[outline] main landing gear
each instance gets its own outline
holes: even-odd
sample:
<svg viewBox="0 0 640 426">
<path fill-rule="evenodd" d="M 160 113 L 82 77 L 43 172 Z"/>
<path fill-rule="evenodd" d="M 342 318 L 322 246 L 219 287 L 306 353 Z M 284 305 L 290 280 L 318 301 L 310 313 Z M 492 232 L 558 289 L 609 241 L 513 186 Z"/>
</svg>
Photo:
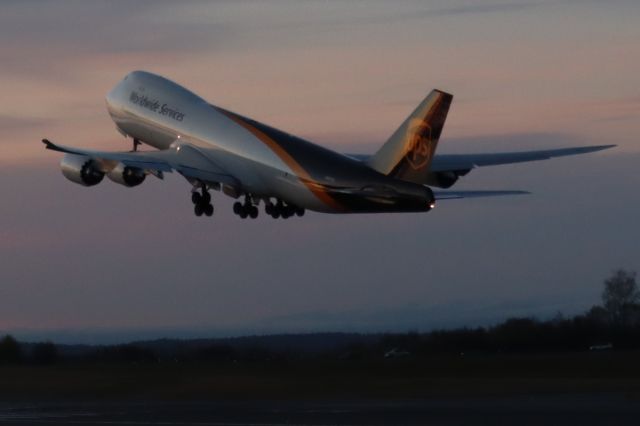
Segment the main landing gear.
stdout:
<svg viewBox="0 0 640 426">
<path fill-rule="evenodd" d="M 257 218 L 259 212 L 257 206 L 252 203 L 251 197 L 247 195 L 244 203 L 236 202 L 234 203 L 233 208 L 234 213 L 239 216 L 243 219 L 249 217 L 253 219 Z"/>
<path fill-rule="evenodd" d="M 265 203 L 265 213 L 273 218 L 282 218 L 286 219 L 295 215 L 299 216 L 303 216 L 305 212 L 305 209 L 289 204 L 285 204 L 282 200 L 278 200 L 274 205 L 269 199 Z M 243 219 L 248 218 L 254 219 L 257 218 L 259 213 L 257 205 L 253 203 L 252 197 L 246 194 L 244 204 L 238 201 L 234 203 L 233 208 L 234 213 Z"/>
<path fill-rule="evenodd" d="M 281 218 L 286 219 L 295 215 L 300 217 L 304 215 L 305 211 L 304 209 L 290 204 L 284 204 L 282 200 L 278 200 L 276 204 L 271 203 L 270 201 L 266 203 L 265 208 L 265 213 L 269 215 L 274 219 Z"/>
<path fill-rule="evenodd" d="M 213 205 L 211 203 L 211 196 L 204 185 L 201 189 L 201 192 L 193 191 L 192 194 L 191 199 L 194 205 L 194 211 L 195 215 L 199 217 L 203 215 L 209 216 L 209 217 L 213 215 L 214 209 Z"/>
</svg>

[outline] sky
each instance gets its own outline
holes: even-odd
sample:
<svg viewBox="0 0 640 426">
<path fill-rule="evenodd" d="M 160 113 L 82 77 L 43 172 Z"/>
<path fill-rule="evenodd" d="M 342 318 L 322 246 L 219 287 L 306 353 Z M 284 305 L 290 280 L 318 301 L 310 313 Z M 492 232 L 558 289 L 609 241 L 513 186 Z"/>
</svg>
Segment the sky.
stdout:
<svg viewBox="0 0 640 426">
<path fill-rule="evenodd" d="M 512 315 L 546 318 L 559 311 L 572 316 L 599 302 L 603 281 L 616 267 L 640 271 L 640 177 L 638 173 L 640 121 L 640 3 L 633 1 L 225 1 L 5 1 L 0 4 L 0 131 L 0 331 L 29 340 L 98 343 L 160 337 L 200 337 L 261 333 L 331 331 L 402 331 L 492 324 Z M 584 156 L 474 170 L 457 184 L 457 189 L 521 189 L 532 195 L 442 202 L 428 214 L 326 215 L 310 212 L 303 218 L 276 221 L 264 216 L 244 222 L 232 213 L 232 200 L 214 192 L 215 218 L 195 218 L 189 198 L 190 185 L 175 173 L 162 181 L 150 178 L 137 188 L 126 188 L 107 181 L 91 189 L 72 184 L 59 173 L 59 154 L 43 150 L 42 137 L 64 144 L 111 150 L 129 150 L 131 143 L 118 134 L 105 109 L 104 96 L 127 73 L 138 68 L 158 73 L 183 85 L 213 103 L 344 153 L 373 153 L 433 87 L 456 95 L 437 151 L 444 153 L 511 151 L 616 143 L 616 149 Z"/>
</svg>

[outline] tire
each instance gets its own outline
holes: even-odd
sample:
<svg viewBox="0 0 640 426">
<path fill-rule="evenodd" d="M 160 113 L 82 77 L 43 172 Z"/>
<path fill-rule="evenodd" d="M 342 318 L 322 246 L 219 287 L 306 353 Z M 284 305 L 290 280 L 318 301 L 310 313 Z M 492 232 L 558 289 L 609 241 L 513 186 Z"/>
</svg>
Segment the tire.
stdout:
<svg viewBox="0 0 640 426">
<path fill-rule="evenodd" d="M 202 197 L 200 193 L 196 192 L 192 192 L 191 198 L 193 205 L 200 204 L 202 200 Z"/>
<path fill-rule="evenodd" d="M 233 210 L 235 214 L 240 215 L 241 211 L 243 210 L 242 208 L 242 204 L 239 202 L 235 202 L 233 206 Z"/>
<path fill-rule="evenodd" d="M 201 196 L 203 204 L 209 204 L 211 200 L 211 196 L 209 192 L 204 192 Z"/>
<path fill-rule="evenodd" d="M 299 218 L 300 217 L 304 216 L 305 213 L 305 209 L 301 208 L 297 208 L 296 210 L 296 214 Z"/>
<path fill-rule="evenodd" d="M 240 211 L 239 215 L 242 219 L 246 219 L 248 215 L 248 212 L 244 208 Z"/>
<path fill-rule="evenodd" d="M 211 204 L 207 204 L 204 208 L 204 214 L 209 217 L 210 217 L 213 215 L 214 209 L 213 205 Z"/>
<path fill-rule="evenodd" d="M 204 209 L 202 205 L 200 204 L 196 204 L 194 208 L 194 212 L 196 216 L 200 217 L 204 213 Z"/>
<path fill-rule="evenodd" d="M 258 217 L 259 211 L 258 213 L 258 208 L 255 206 L 251 206 L 249 209 L 249 215 L 252 219 L 256 219 Z"/>
</svg>

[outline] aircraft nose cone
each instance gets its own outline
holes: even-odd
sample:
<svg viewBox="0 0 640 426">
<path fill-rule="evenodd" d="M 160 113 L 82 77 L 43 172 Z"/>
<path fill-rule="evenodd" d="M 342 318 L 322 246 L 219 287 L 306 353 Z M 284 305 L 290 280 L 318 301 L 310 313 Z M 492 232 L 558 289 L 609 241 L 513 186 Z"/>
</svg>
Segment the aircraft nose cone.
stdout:
<svg viewBox="0 0 640 426">
<path fill-rule="evenodd" d="M 105 98 L 105 100 L 107 104 L 107 106 L 111 106 L 114 104 L 115 100 L 115 93 L 114 95 L 115 88 L 108 92 Z"/>
<path fill-rule="evenodd" d="M 121 108 L 124 101 L 126 97 L 126 90 L 127 80 L 129 79 L 129 75 L 121 81 L 112 89 L 108 92 L 105 98 L 106 104 L 109 109 L 117 109 Z"/>
</svg>

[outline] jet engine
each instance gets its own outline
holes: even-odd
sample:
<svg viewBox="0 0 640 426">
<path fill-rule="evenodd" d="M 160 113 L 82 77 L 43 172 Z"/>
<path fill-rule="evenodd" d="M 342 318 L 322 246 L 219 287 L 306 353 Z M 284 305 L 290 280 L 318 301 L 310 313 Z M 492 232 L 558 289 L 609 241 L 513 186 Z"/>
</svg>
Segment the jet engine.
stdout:
<svg viewBox="0 0 640 426">
<path fill-rule="evenodd" d="M 471 170 L 455 170 L 457 171 L 435 172 L 429 173 L 426 180 L 425 184 L 436 187 L 443 188 L 449 188 L 456 183 L 460 176 L 466 175 Z"/>
<path fill-rule="evenodd" d="M 125 186 L 129 187 L 133 187 L 141 184 L 146 178 L 146 174 L 144 170 L 136 167 L 127 166 L 122 163 L 118 163 L 118 165 L 110 171 L 107 175 L 112 181 Z"/>
<path fill-rule="evenodd" d="M 62 173 L 66 178 L 75 183 L 85 186 L 94 186 L 101 182 L 104 177 L 105 173 L 100 170 L 94 160 L 85 156 L 73 154 L 65 154 L 62 159 L 60 164 Z"/>
</svg>

